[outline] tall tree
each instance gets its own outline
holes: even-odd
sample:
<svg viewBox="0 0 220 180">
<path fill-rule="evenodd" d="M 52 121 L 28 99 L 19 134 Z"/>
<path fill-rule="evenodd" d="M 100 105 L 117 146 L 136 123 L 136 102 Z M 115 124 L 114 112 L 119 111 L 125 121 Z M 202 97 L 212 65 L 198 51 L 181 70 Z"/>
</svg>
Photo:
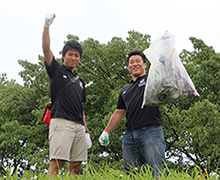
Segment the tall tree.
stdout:
<svg viewBox="0 0 220 180">
<path fill-rule="evenodd" d="M 201 97 L 195 98 L 172 104 L 161 105 L 161 109 L 163 117 L 166 143 L 166 152 L 168 157 L 176 157 L 175 167 L 185 168 L 191 166 L 191 162 L 205 169 L 209 172 L 219 167 L 220 158 L 219 125 L 220 121 L 219 106 L 219 80 L 220 55 L 214 51 L 213 47 L 208 47 L 203 41 L 192 37 L 190 39 L 195 49 L 191 52 L 183 50 L 180 57 L 194 84 Z M 49 161 L 48 130 L 48 126 L 42 123 L 41 119 L 46 105 L 50 100 L 50 96 L 48 80 L 48 76 L 45 69 L 43 57 L 39 56 L 39 61 L 36 65 L 24 60 L 19 60 L 19 64 L 25 69 L 19 73 L 24 81 L 24 85 L 20 86 L 14 81 L 8 81 L 6 75 L 0 75 L 0 140 L 0 166 L 5 166 L 10 167 L 12 163 L 15 168 L 19 167 L 21 176 L 25 170 L 31 170 L 35 169 L 36 173 L 43 172 L 48 166 Z M 119 37 L 113 37 L 107 44 L 102 44 L 91 38 L 81 42 L 84 50 L 84 54 L 76 70 L 81 78 L 86 82 L 87 101 L 84 105 L 84 109 L 93 144 L 92 148 L 89 151 L 89 160 L 98 165 L 101 161 L 106 161 L 110 163 L 118 162 L 120 164 L 122 158 L 121 143 L 125 127 L 125 118 L 117 129 L 111 133 L 110 138 L 111 143 L 106 148 L 99 145 L 98 138 L 116 107 L 119 93 L 122 87 L 126 84 L 130 82 L 131 78 L 126 62 L 126 55 L 130 50 L 137 49 L 144 50 L 150 46 L 150 36 L 134 31 L 129 31 L 126 41 Z M 67 40 L 75 39 L 79 40 L 78 36 L 68 35 Z M 57 59 L 60 63 L 62 59 Z"/>
<path fill-rule="evenodd" d="M 42 113 L 45 106 L 49 101 L 49 88 L 46 73 L 44 66 L 42 57 L 39 57 L 39 64 L 33 64 L 19 59 L 19 63 L 25 70 L 20 72 L 20 74 L 24 81 L 24 86 L 19 85 L 14 81 L 8 81 L 5 75 L 2 75 L 0 79 L 1 80 L 0 99 L 1 100 L 0 109 L 0 166 L 7 168 L 11 167 L 13 175 L 18 169 L 19 175 L 23 174 L 24 170 L 32 170 L 31 166 L 35 166 L 35 168 L 43 170 L 47 166 L 44 162 L 48 154 L 48 136 L 47 138 L 48 126 L 41 122 Z"/>
<path fill-rule="evenodd" d="M 100 154 L 103 154 L 103 152 L 107 152 L 110 155 L 102 159 L 105 161 L 106 159 L 111 162 L 122 160 L 121 142 L 123 134 L 125 130 L 125 120 L 111 135 L 111 142 L 109 146 L 105 148 L 100 146 L 98 140 L 99 137 L 104 128 L 107 124 L 110 117 L 116 107 L 119 93 L 122 87 L 126 84 L 130 82 L 131 78 L 130 74 L 127 68 L 126 55 L 128 52 L 134 49 L 139 49 L 143 50 L 150 46 L 150 35 L 144 35 L 138 32 L 133 31 L 129 31 L 128 34 L 129 36 L 124 40 L 119 37 L 114 37 L 106 44 L 101 44 L 93 39 L 89 39 L 83 42 L 84 55 L 78 67 L 79 71 L 81 77 L 87 81 L 91 85 L 88 85 L 86 90 L 88 95 L 87 98 L 88 101 L 85 106 L 85 112 L 87 116 L 88 122 L 88 126 L 90 130 L 93 142 L 92 155 L 94 162 L 96 158 L 98 163 L 100 161 Z"/>
<path fill-rule="evenodd" d="M 201 97 L 191 99 L 181 102 L 173 104 L 163 105 L 163 111 L 164 123 L 167 148 L 167 155 L 177 157 L 176 164 L 185 168 L 189 167 L 193 164 L 198 165 L 203 170 L 205 169 L 210 172 L 220 167 L 220 141 L 219 139 L 220 133 L 219 129 L 220 125 L 220 115 L 219 111 L 220 97 L 220 81 L 219 77 L 220 69 L 220 54 L 214 51 L 213 47 L 209 47 L 201 40 L 191 37 L 190 39 L 195 49 L 191 52 L 183 50 L 180 57 L 193 81 Z"/>
</svg>

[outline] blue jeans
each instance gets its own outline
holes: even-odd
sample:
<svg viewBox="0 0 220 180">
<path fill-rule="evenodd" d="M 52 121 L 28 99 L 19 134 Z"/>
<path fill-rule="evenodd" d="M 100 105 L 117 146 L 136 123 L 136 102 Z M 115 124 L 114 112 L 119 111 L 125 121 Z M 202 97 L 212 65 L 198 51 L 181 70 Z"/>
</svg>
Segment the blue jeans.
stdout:
<svg viewBox="0 0 220 180">
<path fill-rule="evenodd" d="M 125 171 L 128 172 L 134 169 L 134 167 L 138 167 L 143 165 L 145 164 L 150 165 L 153 169 L 153 176 L 159 176 L 161 170 L 163 173 L 165 158 L 165 144 L 163 131 L 162 126 L 150 126 L 132 130 L 133 131 L 126 131 L 122 142 L 123 156 L 123 163 Z"/>
</svg>

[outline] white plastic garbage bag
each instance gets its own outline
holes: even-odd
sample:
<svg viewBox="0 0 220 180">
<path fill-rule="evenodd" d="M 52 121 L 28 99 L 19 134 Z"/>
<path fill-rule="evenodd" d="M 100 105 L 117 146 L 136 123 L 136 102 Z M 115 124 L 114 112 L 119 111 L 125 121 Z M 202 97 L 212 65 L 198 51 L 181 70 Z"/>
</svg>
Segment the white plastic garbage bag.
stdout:
<svg viewBox="0 0 220 180">
<path fill-rule="evenodd" d="M 152 106 L 160 104 L 175 102 L 187 99 L 194 96 L 199 96 L 198 92 L 196 91 L 195 87 L 183 65 L 175 49 L 175 35 L 172 34 L 166 31 L 163 35 L 159 36 L 155 41 L 153 41 L 149 48 L 144 51 L 144 53 L 150 62 L 151 63 L 149 71 L 143 99 L 142 108 L 145 106 Z"/>
</svg>

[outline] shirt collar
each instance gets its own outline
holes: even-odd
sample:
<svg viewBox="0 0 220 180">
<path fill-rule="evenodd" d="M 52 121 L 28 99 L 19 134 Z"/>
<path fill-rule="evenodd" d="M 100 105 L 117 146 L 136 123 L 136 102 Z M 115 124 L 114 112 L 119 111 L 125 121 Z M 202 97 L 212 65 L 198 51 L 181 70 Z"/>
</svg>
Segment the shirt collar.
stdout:
<svg viewBox="0 0 220 180">
<path fill-rule="evenodd" d="M 140 80 L 141 79 L 146 77 L 148 75 L 146 74 L 142 76 L 141 76 L 136 79 L 136 81 L 131 80 L 130 84 L 131 83 L 134 83 Z"/>
<path fill-rule="evenodd" d="M 74 69 L 74 72 L 73 72 L 63 64 L 61 65 L 65 71 L 69 71 L 70 72 L 75 76 L 77 75 L 77 73 Z"/>
</svg>

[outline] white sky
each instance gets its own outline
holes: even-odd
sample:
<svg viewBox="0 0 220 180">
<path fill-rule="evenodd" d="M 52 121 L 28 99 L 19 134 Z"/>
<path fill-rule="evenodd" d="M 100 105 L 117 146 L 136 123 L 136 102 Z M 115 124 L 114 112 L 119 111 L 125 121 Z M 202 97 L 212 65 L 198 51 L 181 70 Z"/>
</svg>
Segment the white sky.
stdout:
<svg viewBox="0 0 220 180">
<path fill-rule="evenodd" d="M 193 36 L 204 41 L 209 46 L 213 46 L 216 52 L 220 52 L 220 0 L 141 0 L 59 0 L 0 0 L 0 74 L 7 73 L 8 80 L 15 79 L 18 83 L 22 84 L 22 80 L 18 74 L 23 69 L 18 63 L 18 59 L 26 60 L 33 63 L 38 63 L 38 55 L 43 55 L 41 45 L 43 27 L 46 14 L 55 13 L 56 18 L 50 28 L 51 36 L 51 48 L 56 57 L 61 57 L 58 53 L 62 50 L 63 44 L 68 34 L 77 35 L 82 42 L 90 37 L 95 39 L 102 43 L 107 43 L 113 36 L 121 37 L 125 40 L 128 31 L 133 30 L 138 31 L 142 33 L 151 35 L 152 41 L 167 30 L 176 36 L 176 48 L 179 53 L 182 49 L 193 50 L 189 37 Z"/>
</svg>

